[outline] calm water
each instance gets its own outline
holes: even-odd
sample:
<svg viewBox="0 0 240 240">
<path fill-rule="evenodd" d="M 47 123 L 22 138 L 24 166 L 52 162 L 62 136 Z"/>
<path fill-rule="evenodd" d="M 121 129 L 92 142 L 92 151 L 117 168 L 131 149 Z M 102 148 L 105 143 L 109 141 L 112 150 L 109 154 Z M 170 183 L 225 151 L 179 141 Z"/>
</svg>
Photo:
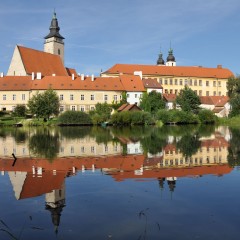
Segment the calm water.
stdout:
<svg viewBox="0 0 240 240">
<path fill-rule="evenodd" d="M 0 129 L 0 172 L 0 239 L 35 239 L 127 239 L 131 240 L 152 239 L 212 239 L 239 239 L 240 231 L 240 167 L 240 131 L 221 127 L 215 128 L 211 126 L 197 127 L 192 126 L 184 127 L 173 126 L 160 128 L 148 127 L 118 128 L 68 128 L 34 128 L 26 129 L 20 128 Z"/>
</svg>

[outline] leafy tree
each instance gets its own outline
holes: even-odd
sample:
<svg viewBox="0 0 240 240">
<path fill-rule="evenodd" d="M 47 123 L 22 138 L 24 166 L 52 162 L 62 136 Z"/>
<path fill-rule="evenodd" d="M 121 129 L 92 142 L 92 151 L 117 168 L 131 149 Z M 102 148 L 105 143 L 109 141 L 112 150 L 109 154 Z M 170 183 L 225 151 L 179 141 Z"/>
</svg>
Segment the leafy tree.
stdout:
<svg viewBox="0 0 240 240">
<path fill-rule="evenodd" d="M 231 99 L 232 98 L 239 94 L 240 94 L 240 76 L 236 77 L 233 76 L 229 78 L 228 79 L 227 85 L 228 95 Z"/>
<path fill-rule="evenodd" d="M 95 110 L 91 111 L 90 114 L 92 118 L 94 124 L 97 124 L 108 121 L 110 118 L 112 109 L 111 105 L 110 105 L 106 103 L 97 103 L 95 106 Z"/>
<path fill-rule="evenodd" d="M 160 109 L 164 109 L 165 107 L 165 103 L 162 97 L 161 93 L 159 93 L 155 91 L 151 91 L 150 93 L 143 93 L 143 95 L 141 99 L 140 106 L 143 110 L 152 113 L 150 114 L 154 114 Z"/>
<path fill-rule="evenodd" d="M 38 118 L 42 117 L 48 119 L 52 115 L 58 115 L 59 111 L 60 104 L 59 102 L 59 98 L 56 92 L 57 91 L 51 90 L 53 89 L 49 89 L 41 93 L 37 92 L 29 101 L 28 103 L 28 107 L 31 113 L 37 117 Z"/>
<path fill-rule="evenodd" d="M 182 110 L 186 112 L 190 112 L 197 113 L 197 112 L 199 108 L 200 103 L 201 105 L 200 99 L 196 93 L 191 89 L 189 87 L 185 86 L 185 87 L 180 93 L 177 97 L 176 99 L 176 103 L 180 105 Z"/>
<path fill-rule="evenodd" d="M 126 103 L 127 103 L 127 93 L 126 92 L 122 92 L 121 97 L 121 101 L 118 103 L 117 103 L 113 101 L 113 104 L 112 102 L 111 107 L 115 110 L 116 110 L 121 106 Z"/>
<path fill-rule="evenodd" d="M 233 117 L 240 114 L 240 78 L 239 76 L 237 77 L 231 77 L 229 78 L 227 83 L 228 95 L 230 99 L 231 109 L 231 111 L 229 115 L 231 117 Z"/>
<path fill-rule="evenodd" d="M 14 110 L 13 112 L 13 116 L 20 117 L 24 117 L 26 113 L 26 106 L 24 105 L 17 105 Z"/>
</svg>

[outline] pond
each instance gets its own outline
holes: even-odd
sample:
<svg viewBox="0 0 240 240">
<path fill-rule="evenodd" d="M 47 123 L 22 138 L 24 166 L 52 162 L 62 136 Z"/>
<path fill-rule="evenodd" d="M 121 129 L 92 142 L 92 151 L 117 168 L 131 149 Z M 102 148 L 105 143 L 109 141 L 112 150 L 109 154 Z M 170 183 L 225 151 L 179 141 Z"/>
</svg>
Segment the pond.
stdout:
<svg viewBox="0 0 240 240">
<path fill-rule="evenodd" d="M 225 127 L 203 126 L 171 126 L 162 128 L 150 127 L 128 127 L 122 128 L 80 127 L 44 128 L 0 128 L 0 172 L 0 240 L 19 239 L 23 240 L 30 239 L 127 239 L 132 240 L 149 239 L 219 239 L 239 239 L 240 229 L 240 167 L 240 131 Z"/>
</svg>

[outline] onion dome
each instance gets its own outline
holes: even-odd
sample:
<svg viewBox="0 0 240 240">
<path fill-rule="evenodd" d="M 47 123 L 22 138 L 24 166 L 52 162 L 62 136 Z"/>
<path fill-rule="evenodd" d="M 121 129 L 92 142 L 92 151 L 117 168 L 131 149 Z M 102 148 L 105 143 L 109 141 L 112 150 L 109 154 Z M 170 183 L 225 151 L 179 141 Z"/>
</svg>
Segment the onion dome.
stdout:
<svg viewBox="0 0 240 240">
<path fill-rule="evenodd" d="M 167 58 L 167 62 L 175 62 L 175 57 L 173 56 L 173 52 L 172 48 L 170 48 L 168 53 L 169 53 L 168 57 Z"/>
<path fill-rule="evenodd" d="M 161 53 L 160 52 L 159 57 L 157 61 L 157 65 L 164 65 L 165 63 L 163 59 L 163 54 Z"/>
</svg>

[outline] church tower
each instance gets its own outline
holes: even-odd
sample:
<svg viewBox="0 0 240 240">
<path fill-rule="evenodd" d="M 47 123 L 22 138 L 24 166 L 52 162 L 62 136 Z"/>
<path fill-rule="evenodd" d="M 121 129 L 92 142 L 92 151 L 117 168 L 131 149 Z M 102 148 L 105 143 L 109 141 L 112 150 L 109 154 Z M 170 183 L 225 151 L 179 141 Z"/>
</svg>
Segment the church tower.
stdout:
<svg viewBox="0 0 240 240">
<path fill-rule="evenodd" d="M 162 52 L 160 52 L 159 57 L 157 61 L 157 65 L 160 66 L 164 66 L 165 64 L 164 59 L 163 61 L 163 56 Z"/>
<path fill-rule="evenodd" d="M 166 65 L 167 66 L 176 66 L 176 64 L 175 57 L 174 57 L 172 48 L 170 46 L 169 52 L 167 53 L 169 53 L 167 58 Z"/>
<path fill-rule="evenodd" d="M 65 38 L 61 36 L 59 32 L 60 28 L 58 25 L 58 21 L 56 17 L 56 13 L 54 12 L 53 16 L 49 30 L 50 30 L 50 32 L 45 38 L 44 48 L 44 52 L 47 52 L 53 54 L 58 55 L 61 57 L 63 64 L 64 62 L 64 44 L 63 39 Z"/>
</svg>

